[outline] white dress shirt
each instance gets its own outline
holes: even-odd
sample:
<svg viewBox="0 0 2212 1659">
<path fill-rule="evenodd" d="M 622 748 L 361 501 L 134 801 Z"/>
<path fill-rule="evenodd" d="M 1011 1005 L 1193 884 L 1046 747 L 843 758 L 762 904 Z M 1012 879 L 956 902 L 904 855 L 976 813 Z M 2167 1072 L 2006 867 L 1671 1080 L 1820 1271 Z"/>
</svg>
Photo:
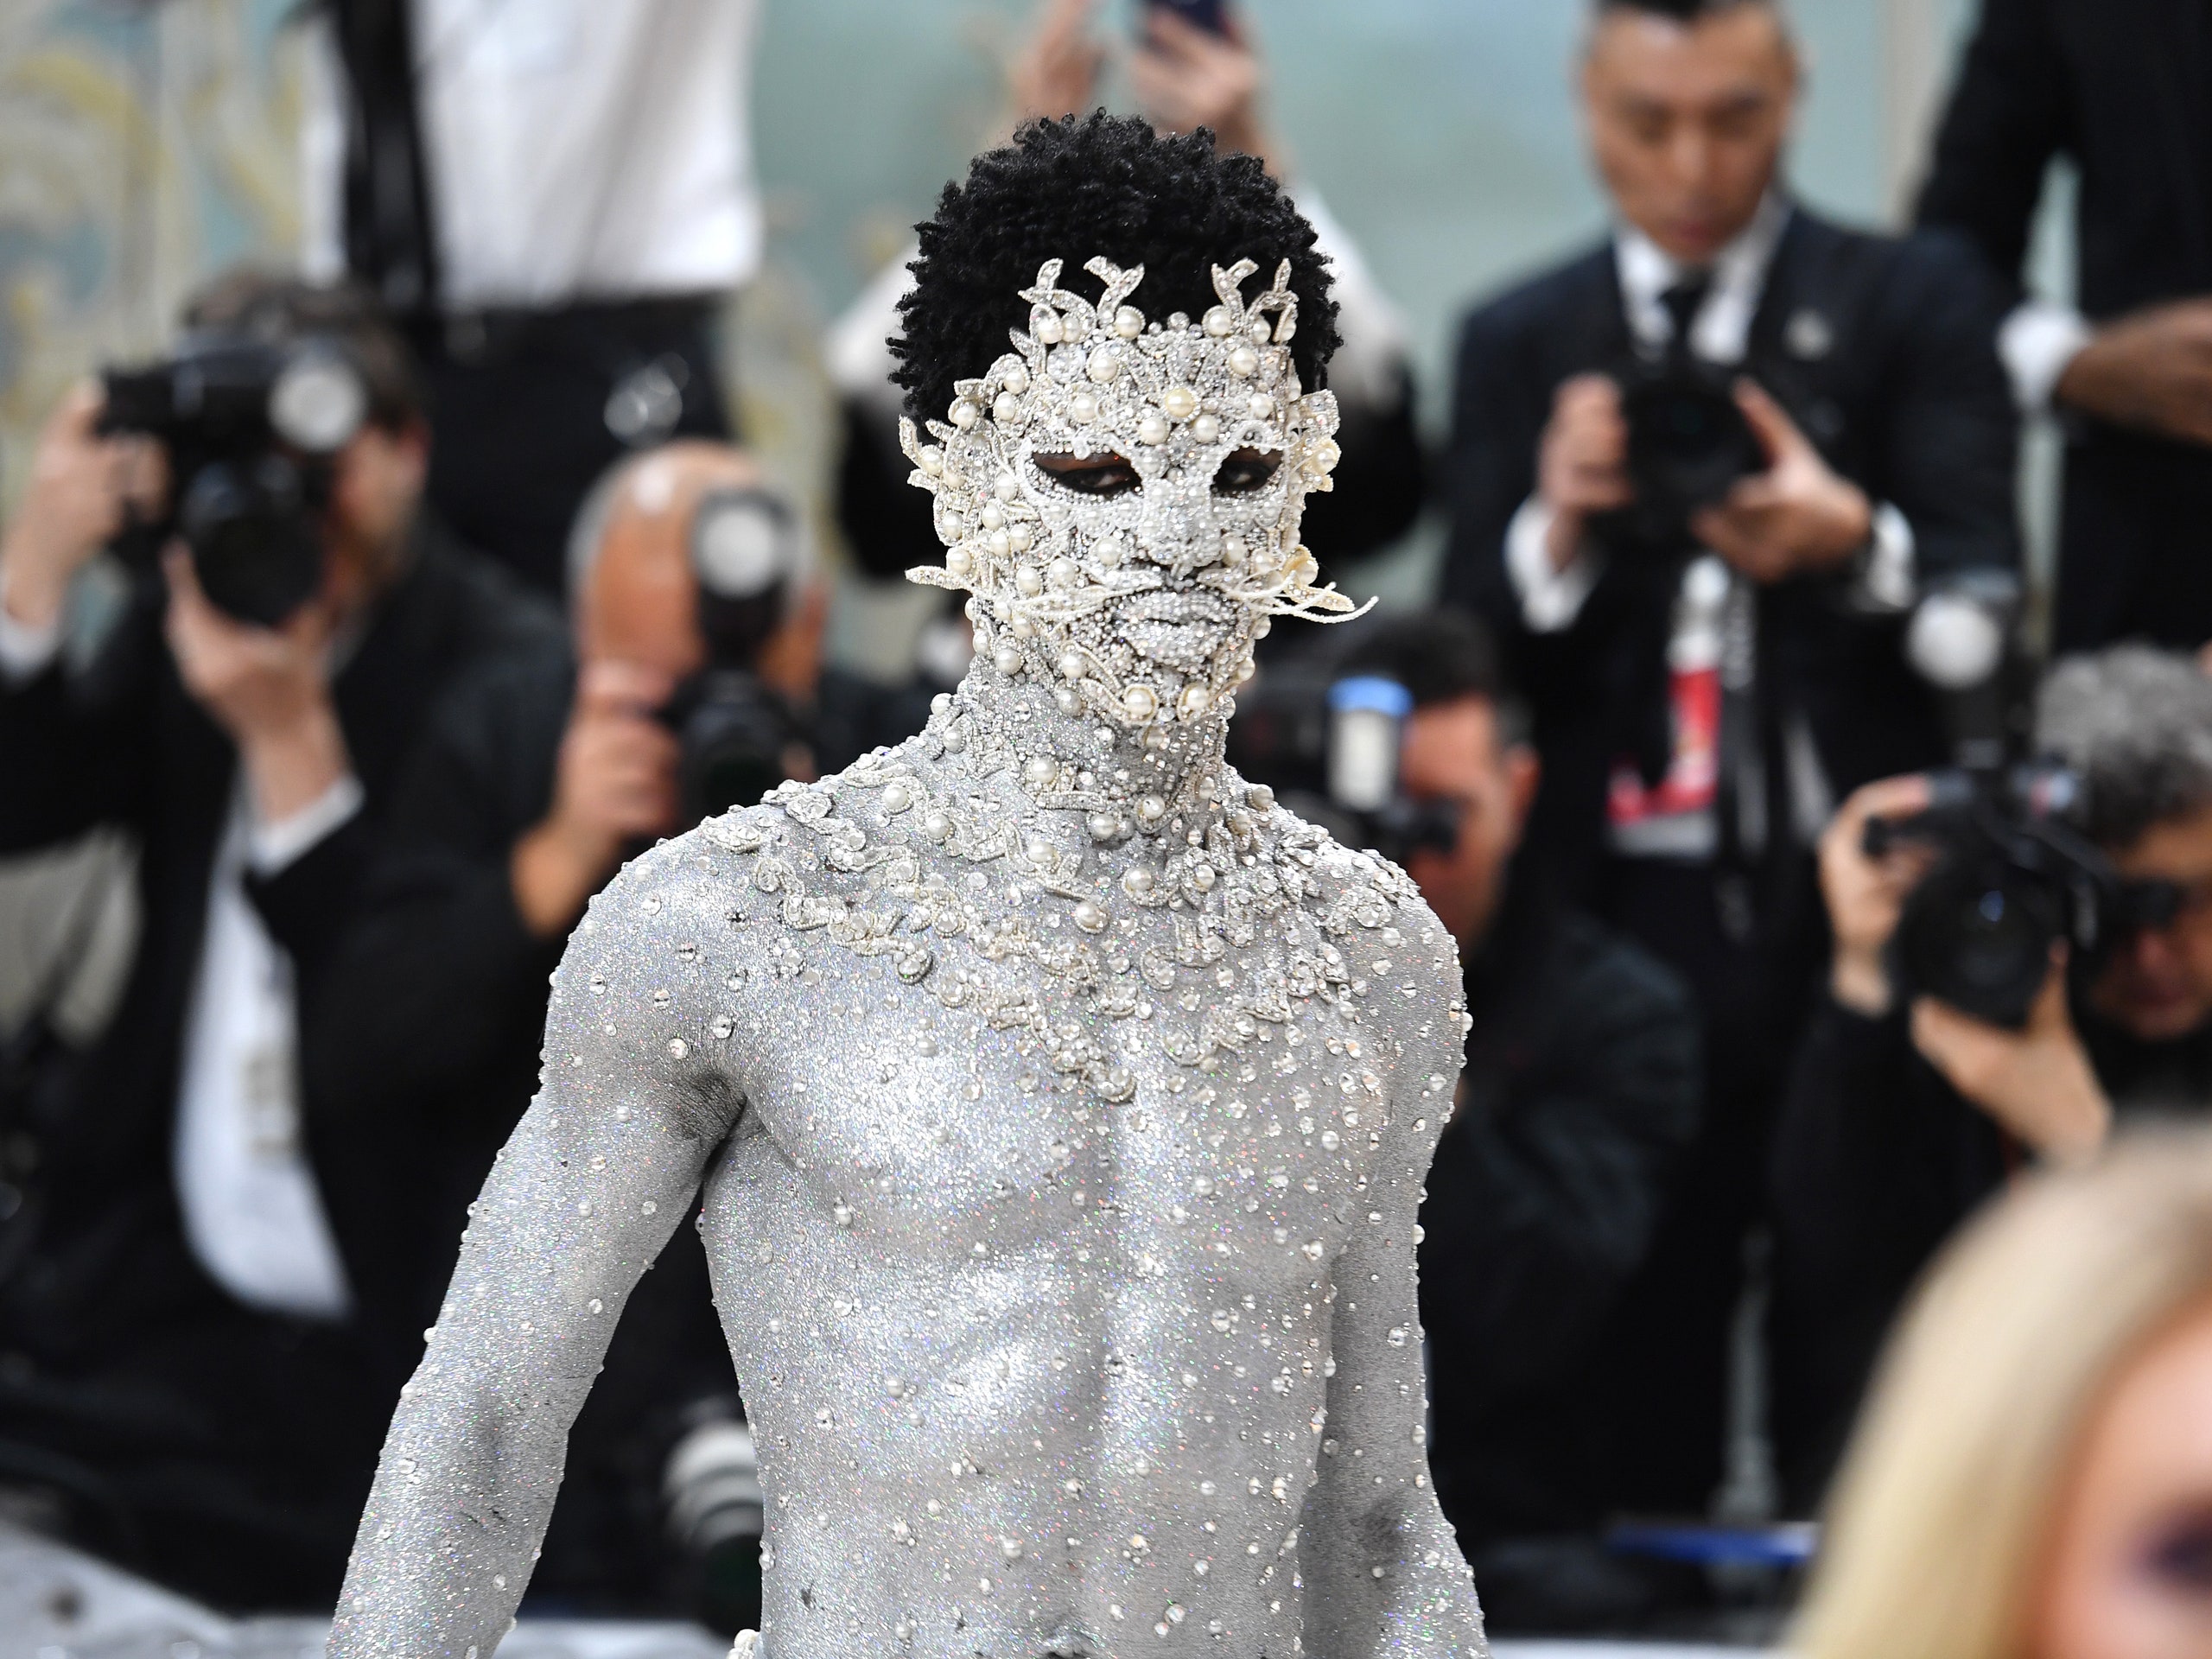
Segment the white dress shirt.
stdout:
<svg viewBox="0 0 2212 1659">
<path fill-rule="evenodd" d="M 764 232 L 749 130 L 750 67 L 760 0 L 411 0 L 418 102 L 441 267 L 442 302 L 448 311 L 728 291 L 748 281 L 759 264 Z M 329 278 L 343 271 L 344 84 L 326 34 L 314 60 L 302 142 L 307 186 L 305 264 L 310 276 Z"/>
<path fill-rule="evenodd" d="M 312 1171 L 301 1146 L 296 1012 L 290 960 L 269 931 L 244 887 L 247 873 L 272 876 L 302 857 L 361 810 L 362 787 L 348 774 L 307 807 L 274 824 L 257 824 L 241 777 L 210 875 L 206 928 L 186 1024 L 171 1162 L 186 1235 L 201 1267 L 232 1295 L 250 1306 L 312 1319 L 340 1318 L 351 1302 L 344 1270 Z M 0 608 L 0 676 L 17 684 L 44 671 L 61 649 L 62 624 L 28 627 Z"/>
</svg>

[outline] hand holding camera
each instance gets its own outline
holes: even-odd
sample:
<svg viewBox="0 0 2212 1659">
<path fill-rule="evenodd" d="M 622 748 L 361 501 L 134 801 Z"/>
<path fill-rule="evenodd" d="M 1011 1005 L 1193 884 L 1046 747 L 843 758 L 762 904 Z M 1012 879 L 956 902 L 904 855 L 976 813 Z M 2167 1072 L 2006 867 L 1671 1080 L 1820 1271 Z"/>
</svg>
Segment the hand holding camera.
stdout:
<svg viewBox="0 0 2212 1659">
<path fill-rule="evenodd" d="M 1579 553 L 1589 520 L 1599 515 L 1633 511 L 1642 535 L 1657 543 L 1689 542 L 1713 551 L 1753 582 L 1765 583 L 1843 563 L 1867 543 L 1872 530 L 1872 505 L 1860 488 L 1834 471 L 1776 399 L 1745 376 L 1728 381 L 1706 365 L 1673 365 L 1623 375 L 1586 374 L 1560 386 L 1539 455 L 1539 497 L 1554 514 L 1548 547 L 1554 568 L 1563 569 Z"/>
<path fill-rule="evenodd" d="M 572 925 L 588 899 L 616 868 L 627 843 L 676 828 L 680 742 L 658 714 L 671 695 L 674 680 L 658 671 L 620 661 L 600 660 L 585 665 L 559 755 L 554 806 L 547 817 L 516 846 L 510 878 L 524 924 L 540 938 L 556 938 Z"/>
<path fill-rule="evenodd" d="M 1914 1045 L 1961 1096 L 1976 1104 L 2016 1139 L 2045 1158 L 2066 1162 L 2088 1157 L 2101 1147 L 2111 1127 L 2112 1109 L 2072 1021 L 2069 1007 L 2065 949 L 2056 948 L 2046 978 L 2024 1029 L 2015 1031 L 1980 1021 L 1931 997 L 1916 999 L 1910 1013 Z"/>
<path fill-rule="evenodd" d="M 2095 952 L 2107 928 L 2148 907 L 2113 882 L 2100 855 L 2052 821 L 2068 797 L 2064 774 L 2031 769 L 2012 783 L 1972 782 L 1956 774 L 1885 779 L 1850 797 L 1823 836 L 1820 851 L 1821 883 L 1834 938 L 1830 988 L 1839 1004 L 1869 1018 L 1886 1014 L 1900 988 L 1910 999 L 1914 1045 L 1956 1090 L 2024 1143 L 2047 1157 L 2081 1156 L 2101 1143 L 2111 1110 L 2069 1016 L 2066 964 L 2074 948 Z"/>
<path fill-rule="evenodd" d="M 49 626 L 60 616 L 71 577 L 121 531 L 134 508 L 155 512 L 166 487 L 162 451 L 145 439 L 103 434 L 98 428 L 104 401 L 99 387 L 90 382 L 74 388 L 48 420 L 37 446 L 25 499 L 0 551 L 0 601 L 16 621 L 36 629 Z"/>
<path fill-rule="evenodd" d="M 1629 430 L 1619 384 L 1608 375 L 1592 373 L 1571 378 L 1558 388 L 1539 454 L 1539 496 L 1554 517 L 1548 548 L 1554 570 L 1564 569 L 1578 554 L 1589 518 L 1630 506 L 1635 498 L 1627 471 Z"/>
<path fill-rule="evenodd" d="M 1734 383 L 1735 401 L 1767 458 L 1767 470 L 1738 480 L 1719 501 L 1692 515 L 1689 526 L 1694 537 L 1754 582 L 1764 584 L 1842 563 L 1868 543 L 1872 531 L 1872 505 L 1859 486 L 1835 474 L 1777 401 L 1747 377 Z"/>
<path fill-rule="evenodd" d="M 214 605 L 202 588 L 192 556 L 181 545 L 171 545 L 162 556 L 170 598 L 165 620 L 165 634 L 184 687 L 237 745 L 257 818 L 264 824 L 277 823 L 312 804 L 348 772 L 349 760 L 329 690 L 327 652 L 334 626 L 327 606 L 310 601 L 272 627 L 239 620 Z"/>
</svg>

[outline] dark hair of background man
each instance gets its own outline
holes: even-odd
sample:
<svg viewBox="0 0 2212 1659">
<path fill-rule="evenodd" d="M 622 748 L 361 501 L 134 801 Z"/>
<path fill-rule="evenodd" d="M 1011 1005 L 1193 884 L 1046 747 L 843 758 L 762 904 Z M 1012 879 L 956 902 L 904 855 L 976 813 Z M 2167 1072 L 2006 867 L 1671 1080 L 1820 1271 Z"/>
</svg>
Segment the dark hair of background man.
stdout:
<svg viewBox="0 0 2212 1659">
<path fill-rule="evenodd" d="M 181 318 L 188 330 L 213 332 L 283 342 L 320 336 L 336 342 L 360 375 L 367 395 L 369 420 L 390 430 L 399 430 L 422 419 L 427 411 L 423 390 L 411 355 L 380 305 L 365 287 L 350 282 L 321 286 L 244 267 L 220 276 L 191 298 Z"/>
</svg>

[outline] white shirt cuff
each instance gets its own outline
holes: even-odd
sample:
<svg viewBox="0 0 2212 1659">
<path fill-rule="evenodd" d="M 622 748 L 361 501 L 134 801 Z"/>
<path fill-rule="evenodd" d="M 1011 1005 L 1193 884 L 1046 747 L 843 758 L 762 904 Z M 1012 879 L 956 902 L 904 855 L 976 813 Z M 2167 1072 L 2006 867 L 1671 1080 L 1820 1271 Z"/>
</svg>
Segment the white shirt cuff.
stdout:
<svg viewBox="0 0 2212 1659">
<path fill-rule="evenodd" d="M 2090 340 L 2094 329 L 2078 310 L 2045 300 L 2031 298 L 2015 308 L 1999 327 L 1999 352 L 2012 385 L 2016 403 L 2024 412 L 2035 413 L 2048 409 L 2057 384 L 2074 358 Z"/>
<path fill-rule="evenodd" d="M 1911 607 L 1917 598 L 1916 543 L 1911 524 L 1901 510 L 1888 503 L 1880 503 L 1873 510 L 1871 543 L 1859 579 L 1857 597 L 1863 609 L 1899 613 Z"/>
<path fill-rule="evenodd" d="M 250 832 L 248 855 L 254 874 L 269 878 L 280 874 L 354 817 L 364 804 L 364 791 L 357 778 L 349 773 L 334 781 L 317 799 L 274 823 L 254 823 Z"/>
<path fill-rule="evenodd" d="M 1523 620 L 1531 631 L 1541 633 L 1561 632 L 1572 626 L 1596 582 L 1599 571 L 1598 558 L 1587 550 L 1579 552 L 1562 569 L 1554 567 L 1548 543 L 1556 515 L 1538 499 L 1532 497 L 1521 507 L 1509 526 L 1503 548 L 1507 575 L 1520 600 Z"/>
<path fill-rule="evenodd" d="M 60 615 L 42 627 L 31 626 L 15 618 L 0 603 L 0 678 L 13 685 L 23 684 L 44 671 L 54 662 L 60 649 L 63 628 Z"/>
</svg>

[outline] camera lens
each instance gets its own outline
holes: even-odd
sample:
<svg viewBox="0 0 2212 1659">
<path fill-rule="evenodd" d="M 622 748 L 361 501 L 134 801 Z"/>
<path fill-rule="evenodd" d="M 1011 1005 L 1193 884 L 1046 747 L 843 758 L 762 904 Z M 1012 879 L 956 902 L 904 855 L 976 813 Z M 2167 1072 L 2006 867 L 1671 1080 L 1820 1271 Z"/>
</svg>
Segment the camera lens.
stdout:
<svg viewBox="0 0 2212 1659">
<path fill-rule="evenodd" d="M 2001 886 L 1989 886 L 1956 917 L 1952 971 L 1961 983 L 1986 993 L 2002 990 L 2018 982 L 2025 964 L 2040 963 L 2044 946 L 2043 935 L 2027 905 L 2014 902 Z"/>
<path fill-rule="evenodd" d="M 321 577 L 321 546 L 305 507 L 302 484 L 296 469 L 281 457 L 270 455 L 249 470 L 222 462 L 204 467 L 194 478 L 181 505 L 178 524 L 193 554 L 195 573 L 209 600 L 230 615 L 263 626 L 274 626 L 293 614 L 320 587 Z"/>
</svg>

